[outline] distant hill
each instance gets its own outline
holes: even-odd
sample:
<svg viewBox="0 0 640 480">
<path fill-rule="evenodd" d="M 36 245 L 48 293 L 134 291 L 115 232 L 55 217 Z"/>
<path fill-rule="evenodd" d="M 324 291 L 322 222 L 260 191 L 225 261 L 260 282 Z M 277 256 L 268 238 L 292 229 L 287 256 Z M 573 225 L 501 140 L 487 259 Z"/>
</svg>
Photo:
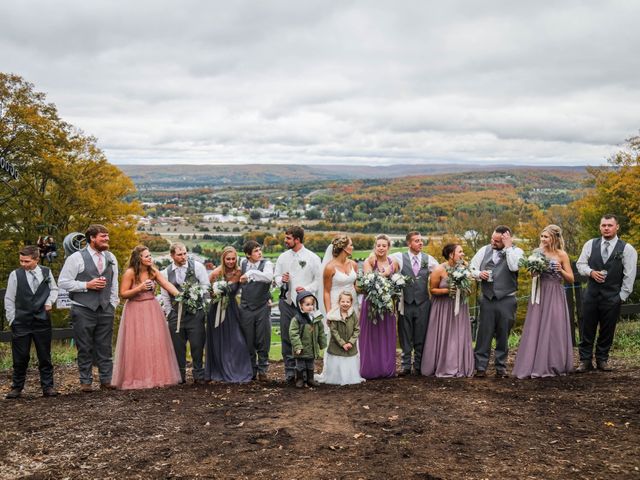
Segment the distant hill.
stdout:
<svg viewBox="0 0 640 480">
<path fill-rule="evenodd" d="M 332 165 L 324 166 L 287 165 L 118 165 L 120 169 L 131 178 L 138 187 L 154 189 L 206 187 L 311 182 L 332 180 L 385 179 L 409 176 L 519 169 L 535 169 L 539 167 L 506 165 L 468 164 L 458 164 L 367 166 Z M 584 171 L 585 167 L 552 167 L 556 170 Z M 550 169 L 546 166 L 540 169 Z"/>
</svg>

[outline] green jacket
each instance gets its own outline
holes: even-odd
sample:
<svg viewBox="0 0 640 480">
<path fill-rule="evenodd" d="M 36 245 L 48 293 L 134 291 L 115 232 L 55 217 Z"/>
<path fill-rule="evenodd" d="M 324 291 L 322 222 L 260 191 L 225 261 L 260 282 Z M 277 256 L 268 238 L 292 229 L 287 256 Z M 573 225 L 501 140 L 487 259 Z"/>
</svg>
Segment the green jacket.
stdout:
<svg viewBox="0 0 640 480">
<path fill-rule="evenodd" d="M 309 323 L 305 324 L 301 332 L 299 317 L 300 313 L 298 313 L 292 318 L 289 330 L 290 340 L 295 358 L 314 359 L 321 358 L 321 349 L 327 348 L 327 342 L 321 315 L 315 318 Z M 297 356 L 295 352 L 302 349 L 302 352 Z"/>
<path fill-rule="evenodd" d="M 338 307 L 328 313 L 327 318 L 329 325 L 331 336 L 329 343 L 328 352 L 333 355 L 349 357 L 357 355 L 357 342 L 360 332 L 359 321 L 352 307 L 346 319 L 342 318 Z M 342 348 L 345 343 L 351 343 L 354 347 L 347 351 Z"/>
</svg>

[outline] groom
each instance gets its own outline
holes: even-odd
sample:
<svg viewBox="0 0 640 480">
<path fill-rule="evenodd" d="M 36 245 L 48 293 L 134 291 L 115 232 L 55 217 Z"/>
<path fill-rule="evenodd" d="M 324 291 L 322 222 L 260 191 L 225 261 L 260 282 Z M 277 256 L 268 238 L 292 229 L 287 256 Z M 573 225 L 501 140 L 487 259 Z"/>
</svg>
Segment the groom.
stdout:
<svg viewBox="0 0 640 480">
<path fill-rule="evenodd" d="M 205 321 L 206 311 L 199 309 L 192 313 L 183 308 L 179 331 L 177 333 L 178 309 L 178 304 L 174 299 L 165 289 L 161 289 L 161 295 L 163 308 L 167 317 L 170 332 L 182 379 L 181 383 L 185 383 L 186 375 L 186 346 L 189 341 L 193 367 L 192 371 L 194 384 L 205 384 L 203 361 L 205 340 Z M 186 282 L 193 283 L 198 283 L 207 291 L 210 285 L 205 267 L 200 263 L 188 258 L 185 245 L 181 243 L 173 243 L 170 248 L 171 264 L 161 272 L 178 290 L 182 292 L 183 286 Z"/>
<path fill-rule="evenodd" d="M 420 232 L 412 231 L 406 234 L 406 243 L 409 251 L 395 253 L 391 255 L 399 264 L 401 274 L 409 277 L 411 281 L 407 282 L 403 290 L 404 312 L 398 317 L 398 328 L 402 350 L 401 371 L 398 376 L 404 376 L 413 373 L 419 375 L 424 342 L 428 325 L 430 308 L 431 304 L 428 292 L 428 282 L 430 273 L 439 263 L 431 256 L 422 252 L 424 242 Z"/>
<path fill-rule="evenodd" d="M 119 305 L 118 284 L 118 265 L 115 256 L 109 252 L 109 232 L 103 225 L 90 225 L 85 234 L 89 246 L 67 257 L 59 277 L 59 287 L 68 291 L 71 302 L 71 318 L 75 342 L 78 350 L 77 359 L 81 388 L 83 392 L 91 392 L 93 376 L 92 371 L 93 362 L 97 363 L 100 381 L 102 389 L 113 389 L 111 382 L 113 365 L 112 360 L 112 339 L 115 308 Z"/>
</svg>

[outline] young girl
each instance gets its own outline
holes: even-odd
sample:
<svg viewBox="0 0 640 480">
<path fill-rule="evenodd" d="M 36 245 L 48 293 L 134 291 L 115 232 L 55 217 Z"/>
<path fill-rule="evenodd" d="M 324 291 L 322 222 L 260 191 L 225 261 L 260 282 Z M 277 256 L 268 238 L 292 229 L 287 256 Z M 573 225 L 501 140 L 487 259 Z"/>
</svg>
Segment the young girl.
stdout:
<svg viewBox="0 0 640 480">
<path fill-rule="evenodd" d="M 303 290 L 298 293 L 297 298 L 298 311 L 291 321 L 289 334 L 296 365 L 296 388 L 302 388 L 305 384 L 305 372 L 306 374 L 306 384 L 311 387 L 318 386 L 314 381 L 314 362 L 316 358 L 320 358 L 321 349 L 326 348 L 327 342 L 321 315 L 314 315 L 318 304 L 316 297 L 310 292 Z"/>
<path fill-rule="evenodd" d="M 338 305 L 329 312 L 327 316 L 330 332 L 329 346 L 325 354 L 323 375 L 318 378 L 318 382 L 337 385 L 357 384 L 366 381 L 360 375 L 360 361 L 358 356 L 357 341 L 360 332 L 359 321 L 353 307 L 353 296 L 351 292 L 344 291 L 339 294 L 337 301 Z"/>
</svg>

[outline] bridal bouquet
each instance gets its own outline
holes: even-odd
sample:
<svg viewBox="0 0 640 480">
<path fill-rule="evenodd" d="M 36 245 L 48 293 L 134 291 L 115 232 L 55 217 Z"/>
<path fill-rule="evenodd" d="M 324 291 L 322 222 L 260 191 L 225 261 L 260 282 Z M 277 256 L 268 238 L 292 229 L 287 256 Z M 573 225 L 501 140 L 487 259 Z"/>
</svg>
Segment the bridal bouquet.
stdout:
<svg viewBox="0 0 640 480">
<path fill-rule="evenodd" d="M 368 318 L 372 323 L 377 324 L 378 318 L 384 318 L 384 314 L 395 312 L 395 302 L 400 296 L 403 288 L 406 282 L 406 277 L 395 273 L 390 279 L 377 272 L 370 272 L 358 276 L 356 283 L 356 287 L 366 295 L 369 303 Z"/>
<path fill-rule="evenodd" d="M 181 303 L 188 312 L 193 313 L 197 312 L 199 310 L 206 310 L 209 302 L 206 295 L 206 289 L 202 287 L 199 283 L 189 282 L 186 281 L 182 286 L 182 291 L 175 297 L 175 301 Z"/>
<path fill-rule="evenodd" d="M 447 265 L 445 269 L 448 275 L 449 295 L 450 297 L 455 298 L 455 307 L 454 314 L 458 315 L 461 302 L 466 303 L 471 293 L 472 283 L 472 273 L 468 266 L 463 262 L 458 262 L 454 267 Z"/>
<path fill-rule="evenodd" d="M 230 283 L 224 280 L 214 281 L 210 289 L 211 297 L 211 302 L 219 304 L 215 315 L 214 328 L 218 327 L 224 320 L 226 315 L 226 310 L 229 304 L 231 297 L 231 288 Z"/>
<path fill-rule="evenodd" d="M 533 277 L 532 279 L 531 302 L 533 304 L 540 304 L 541 290 L 539 284 L 539 275 L 543 273 L 551 270 L 551 266 L 549 260 L 544 256 L 542 252 L 536 249 L 526 258 L 522 258 L 519 262 L 519 266 L 522 267 L 531 273 Z"/>
</svg>

